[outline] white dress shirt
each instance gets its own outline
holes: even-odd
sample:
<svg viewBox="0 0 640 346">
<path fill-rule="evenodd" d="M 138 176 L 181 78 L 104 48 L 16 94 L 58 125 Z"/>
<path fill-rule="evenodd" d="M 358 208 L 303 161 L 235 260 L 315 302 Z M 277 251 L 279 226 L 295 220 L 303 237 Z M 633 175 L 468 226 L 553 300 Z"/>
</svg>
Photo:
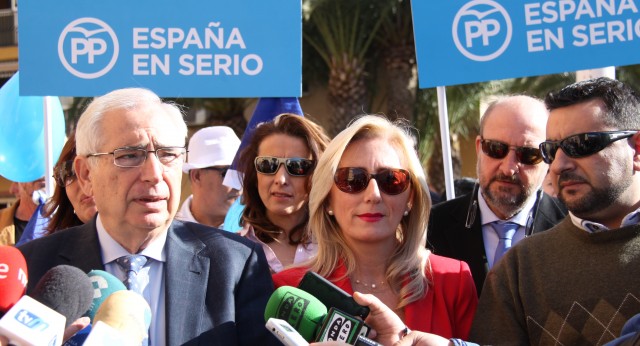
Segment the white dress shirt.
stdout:
<svg viewBox="0 0 640 346">
<path fill-rule="evenodd" d="M 149 346 L 166 346 L 165 292 L 164 267 L 166 260 L 166 250 L 164 246 L 166 242 L 167 232 L 165 232 L 155 239 L 143 250 L 139 254 L 147 257 L 148 261 L 138 274 L 138 280 L 144 297 L 151 309 L 151 322 L 149 334 Z M 122 281 L 126 278 L 126 272 L 114 261 L 118 258 L 127 255 L 131 254 L 126 250 L 109 235 L 101 222 L 100 214 L 98 214 L 96 223 L 103 263 L 105 270 Z"/>
<path fill-rule="evenodd" d="M 481 188 L 478 192 L 478 202 L 481 219 L 482 230 L 486 257 L 489 268 L 493 268 L 495 252 L 499 242 L 499 238 L 493 227 L 492 222 L 499 221 L 512 222 L 518 224 L 519 226 L 512 239 L 512 247 L 521 240 L 525 238 L 525 230 L 530 211 L 535 203 L 535 194 L 527 201 L 523 209 L 508 220 L 502 220 L 494 214 L 487 204 L 482 194 Z"/>
</svg>

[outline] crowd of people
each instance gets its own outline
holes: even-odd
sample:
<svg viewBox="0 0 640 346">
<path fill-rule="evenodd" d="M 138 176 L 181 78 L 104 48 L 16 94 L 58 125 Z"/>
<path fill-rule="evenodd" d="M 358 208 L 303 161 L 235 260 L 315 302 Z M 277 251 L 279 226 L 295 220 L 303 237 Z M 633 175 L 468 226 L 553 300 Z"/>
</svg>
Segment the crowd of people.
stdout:
<svg viewBox="0 0 640 346">
<path fill-rule="evenodd" d="M 332 139 L 310 118 L 285 112 L 258 126 L 245 146 L 228 126 L 199 129 L 186 146 L 187 128 L 179 108 L 143 88 L 120 89 L 94 99 L 81 116 L 54 169 L 55 191 L 39 213 L 34 191 L 41 189 L 41 181 L 18 184 L 19 202 L 0 212 L 0 244 L 19 246 L 29 269 L 28 294 L 49 269 L 65 263 L 85 271 L 105 270 L 145 297 L 152 315 L 146 345 L 276 345 L 280 343 L 264 326 L 265 307 L 275 288 L 298 285 L 309 270 L 319 274 L 371 309 L 365 322 L 373 328 L 368 337 L 383 345 L 548 345 L 619 345 L 638 338 L 640 307 L 640 94 L 625 84 L 605 77 L 575 83 L 549 93 L 544 100 L 519 94 L 495 99 L 482 115 L 475 144 L 477 181 L 471 180 L 470 191 L 454 199 L 433 205 L 427 178 L 419 158 L 410 124 L 376 115 L 361 115 Z M 238 232 L 221 231 L 225 215 L 237 197 L 244 206 Z M 236 159 L 243 190 L 228 188 L 222 182 Z M 180 208 L 181 178 L 186 172 L 193 192 Z M 32 218 L 46 219 L 42 234 L 26 230 Z M 140 266 L 134 279 L 122 262 L 137 262 Z"/>
</svg>

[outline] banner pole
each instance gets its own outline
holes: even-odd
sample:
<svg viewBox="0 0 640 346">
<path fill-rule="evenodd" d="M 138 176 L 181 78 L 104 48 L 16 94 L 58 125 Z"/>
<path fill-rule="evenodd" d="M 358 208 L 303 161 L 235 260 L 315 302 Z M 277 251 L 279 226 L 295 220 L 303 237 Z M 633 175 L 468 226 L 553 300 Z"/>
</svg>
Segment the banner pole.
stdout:
<svg viewBox="0 0 640 346">
<path fill-rule="evenodd" d="M 450 142 L 450 138 L 447 107 L 446 94 L 446 90 L 444 86 L 439 86 L 437 89 L 438 109 L 441 137 L 442 152 L 443 158 L 444 174 L 447 200 L 455 198 L 455 194 L 453 181 L 452 164 Z"/>
</svg>

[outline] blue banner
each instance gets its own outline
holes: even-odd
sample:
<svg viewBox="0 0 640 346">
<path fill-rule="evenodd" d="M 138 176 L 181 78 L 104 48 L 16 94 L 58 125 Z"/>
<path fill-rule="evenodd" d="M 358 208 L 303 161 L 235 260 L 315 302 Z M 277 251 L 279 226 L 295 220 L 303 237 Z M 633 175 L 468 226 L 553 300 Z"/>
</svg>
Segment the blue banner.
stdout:
<svg viewBox="0 0 640 346">
<path fill-rule="evenodd" d="M 632 0 L 459 0 L 436 1 L 432 0 L 412 0 L 412 8 L 420 88 L 424 88 L 556 73 L 613 66 L 620 66 L 640 63 L 640 15 L 636 1 Z"/>
<path fill-rule="evenodd" d="M 122 87 L 146 87 L 164 97 L 288 97 L 301 96 L 302 17 L 300 0 L 197 0 L 170 1 L 166 0 L 105 1 L 87 0 L 28 0 L 20 3 L 19 18 L 20 95 L 97 96 Z"/>
</svg>

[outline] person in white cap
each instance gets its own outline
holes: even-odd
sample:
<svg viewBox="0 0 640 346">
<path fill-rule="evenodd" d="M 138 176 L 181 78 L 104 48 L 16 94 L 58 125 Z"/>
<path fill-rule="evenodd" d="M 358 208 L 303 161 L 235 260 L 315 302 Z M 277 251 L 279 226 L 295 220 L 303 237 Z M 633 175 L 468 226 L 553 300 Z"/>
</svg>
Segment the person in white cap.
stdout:
<svg viewBox="0 0 640 346">
<path fill-rule="evenodd" d="M 226 173 L 229 168 L 240 145 L 240 140 L 231 128 L 224 126 L 213 126 L 204 128 L 196 132 L 189 141 L 187 161 L 183 166 L 183 172 L 189 175 L 192 193 L 184 202 L 175 218 L 181 221 L 190 221 L 218 228 L 223 225 L 225 216 L 232 204 L 239 195 L 239 191 L 222 184 Z"/>
</svg>

